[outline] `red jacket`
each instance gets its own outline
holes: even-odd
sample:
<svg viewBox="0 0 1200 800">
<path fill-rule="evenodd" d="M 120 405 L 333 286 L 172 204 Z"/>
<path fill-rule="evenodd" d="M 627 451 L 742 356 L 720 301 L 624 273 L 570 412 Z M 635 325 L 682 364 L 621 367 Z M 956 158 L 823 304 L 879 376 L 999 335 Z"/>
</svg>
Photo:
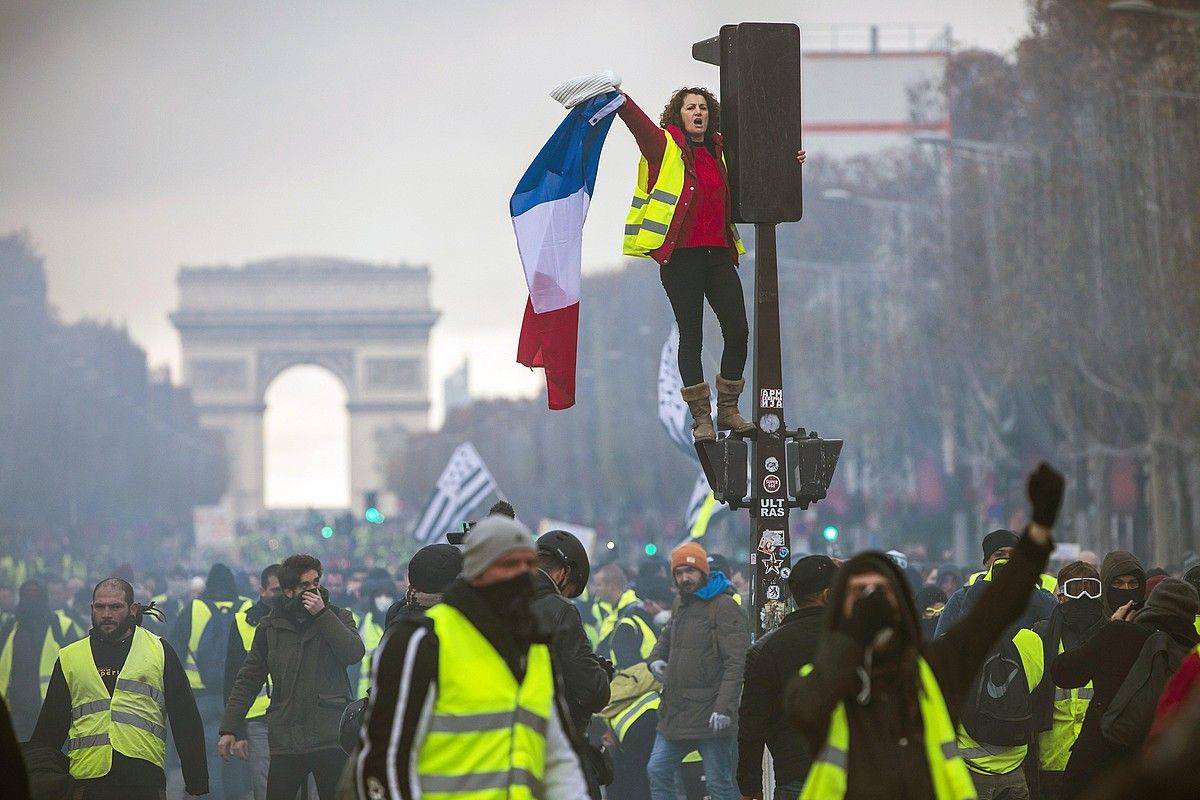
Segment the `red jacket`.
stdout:
<svg viewBox="0 0 1200 800">
<path fill-rule="evenodd" d="M 681 128 L 671 124 L 665 129 L 681 149 L 685 167 L 685 178 L 683 187 L 663 245 L 649 254 L 659 264 L 667 263 L 678 243 L 685 241 L 688 226 L 692 221 L 692 209 L 697 181 L 696 167 L 690 147 Z M 662 128 L 648 117 L 626 94 L 625 102 L 618 110 L 618 114 L 630 130 L 643 156 L 648 162 L 648 188 L 652 188 L 657 181 L 660 166 L 666 147 Z M 715 157 L 725 189 L 725 207 L 726 241 L 733 263 L 738 264 L 738 255 L 735 243 L 739 239 L 730 214 L 731 202 L 728 186 L 728 177 L 722 157 L 723 151 L 721 134 L 714 132 Z"/>
</svg>

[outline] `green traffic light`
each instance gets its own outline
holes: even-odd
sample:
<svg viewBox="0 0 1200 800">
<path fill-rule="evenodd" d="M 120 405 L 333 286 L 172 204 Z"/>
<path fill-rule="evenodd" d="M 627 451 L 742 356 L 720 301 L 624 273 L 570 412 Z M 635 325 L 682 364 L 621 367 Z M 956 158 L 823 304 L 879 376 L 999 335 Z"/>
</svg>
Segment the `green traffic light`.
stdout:
<svg viewBox="0 0 1200 800">
<path fill-rule="evenodd" d="M 657 552 L 657 548 L 655 544 L 652 543 L 645 545 L 644 551 L 647 556 L 654 556 Z"/>
<path fill-rule="evenodd" d="M 325 539 L 330 539 L 334 535 L 334 531 L 332 527 L 328 526 L 324 526 L 321 530 L 321 536 Z"/>
<path fill-rule="evenodd" d="M 824 539 L 831 542 L 837 539 L 839 534 L 838 529 L 834 526 L 830 525 L 824 529 L 823 534 Z"/>
<path fill-rule="evenodd" d="M 364 516 L 365 520 L 370 523 L 377 524 L 382 523 L 386 517 L 376 508 L 371 507 L 365 510 Z"/>
</svg>

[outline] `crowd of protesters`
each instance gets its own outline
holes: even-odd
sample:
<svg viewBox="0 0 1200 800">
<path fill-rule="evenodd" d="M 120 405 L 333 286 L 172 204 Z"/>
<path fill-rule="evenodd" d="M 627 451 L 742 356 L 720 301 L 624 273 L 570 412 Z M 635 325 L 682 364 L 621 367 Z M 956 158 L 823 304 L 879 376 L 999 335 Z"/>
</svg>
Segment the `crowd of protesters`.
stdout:
<svg viewBox="0 0 1200 800">
<path fill-rule="evenodd" d="M 452 797 L 647 800 L 767 798 L 1116 798 L 1150 786 L 1164 796 L 1194 796 L 1200 786 L 1190 767 L 1200 745 L 1200 565 L 1173 577 L 1123 551 L 1108 552 L 1098 564 L 1078 559 L 1045 574 L 1064 481 L 1044 465 L 1028 480 L 1032 522 L 1020 533 L 1000 529 L 983 535 L 978 568 L 914 570 L 900 552 L 867 551 L 843 560 L 824 555 L 797 557 L 787 578 L 792 610 L 775 630 L 752 643 L 747 572 L 692 541 L 632 569 L 613 560 L 595 567 L 579 539 L 562 530 L 535 538 L 502 502 L 468 533 L 463 544 L 424 547 L 396 576 L 384 570 L 327 571 L 316 557 L 297 553 L 250 576 L 217 563 L 199 580 L 182 570 L 139 576 L 127 567 L 89 587 L 46 576 L 26 578 L 13 592 L 0 587 L 0 691 L 4 698 L 0 753 L 15 797 L 134 800 L 204 794 L 237 800 Z"/>
</svg>

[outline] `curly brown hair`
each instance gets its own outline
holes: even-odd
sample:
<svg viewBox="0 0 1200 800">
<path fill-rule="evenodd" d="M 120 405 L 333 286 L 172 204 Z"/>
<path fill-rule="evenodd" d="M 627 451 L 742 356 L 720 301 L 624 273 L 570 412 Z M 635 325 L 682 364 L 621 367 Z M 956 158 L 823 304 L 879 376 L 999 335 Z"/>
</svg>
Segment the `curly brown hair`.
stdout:
<svg viewBox="0 0 1200 800">
<path fill-rule="evenodd" d="M 705 87 L 684 87 L 675 91 L 664 108 L 660 118 L 660 126 L 665 128 L 669 125 L 674 125 L 682 128 L 682 110 L 685 97 L 690 94 L 700 95 L 704 98 L 708 108 L 709 116 L 708 126 L 705 135 L 706 141 L 711 141 L 714 133 L 720 131 L 721 118 L 720 113 L 720 104 L 714 94 Z"/>
</svg>

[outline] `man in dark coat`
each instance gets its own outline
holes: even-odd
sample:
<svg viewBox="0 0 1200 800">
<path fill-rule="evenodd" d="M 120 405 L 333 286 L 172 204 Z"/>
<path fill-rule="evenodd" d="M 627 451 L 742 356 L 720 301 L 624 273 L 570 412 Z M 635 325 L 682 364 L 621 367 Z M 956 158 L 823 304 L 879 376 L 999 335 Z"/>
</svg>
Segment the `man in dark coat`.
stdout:
<svg viewBox="0 0 1200 800">
<path fill-rule="evenodd" d="M 675 796 L 675 777 L 682 759 L 694 749 L 703 757 L 708 794 L 714 800 L 728 800 L 737 796 L 734 782 L 738 708 L 749 638 L 745 615 L 734 599 L 734 588 L 721 572 L 710 572 L 706 551 L 691 540 L 676 548 L 671 555 L 672 573 L 680 592 L 669 621 L 648 659 L 651 671 L 663 684 L 657 736 L 647 768 L 653 800 L 672 800 Z"/>
<path fill-rule="evenodd" d="M 580 739 L 584 738 L 592 715 L 602 710 L 610 700 L 610 682 L 613 672 L 612 664 L 594 653 L 584 630 L 580 616 L 572 600 L 580 595 L 587 584 L 590 564 L 586 551 L 576 537 L 566 531 L 549 531 L 537 540 L 537 571 L 533 578 L 535 595 L 530 607 L 540 631 L 551 636 L 550 647 L 555 662 L 561 670 L 567 705 L 570 711 L 573 729 Z M 596 800 L 600 797 L 598 769 L 590 760 L 595 754 L 585 751 L 583 769 L 590 795 Z"/>
<path fill-rule="evenodd" d="M 827 555 L 813 555 L 797 560 L 787 581 L 798 609 L 784 617 L 779 627 L 751 646 L 747 653 L 743 689 L 739 713 L 737 781 L 742 797 L 763 800 L 762 772 L 763 746 L 769 748 L 773 759 L 775 775 L 775 800 L 796 800 L 803 785 L 811 760 L 786 717 L 784 695 L 787 685 L 803 666 L 814 660 L 820 638 L 830 585 L 837 566 Z"/>
<path fill-rule="evenodd" d="M 251 648 L 232 688 L 220 725 L 219 754 L 226 761 L 233 754 L 246 758 L 244 726 L 246 714 L 269 676 L 273 691 L 267 716 L 268 738 L 271 758 L 267 787 L 267 798 L 293 798 L 312 773 L 321 798 L 332 797 L 346 759 L 340 740 L 340 719 L 345 708 L 353 699 L 346 669 L 362 660 L 365 649 L 349 611 L 328 605 L 328 595 L 320 584 L 322 562 L 308 554 L 296 554 L 283 561 L 278 575 L 283 597 L 256 626 Z"/>
</svg>

